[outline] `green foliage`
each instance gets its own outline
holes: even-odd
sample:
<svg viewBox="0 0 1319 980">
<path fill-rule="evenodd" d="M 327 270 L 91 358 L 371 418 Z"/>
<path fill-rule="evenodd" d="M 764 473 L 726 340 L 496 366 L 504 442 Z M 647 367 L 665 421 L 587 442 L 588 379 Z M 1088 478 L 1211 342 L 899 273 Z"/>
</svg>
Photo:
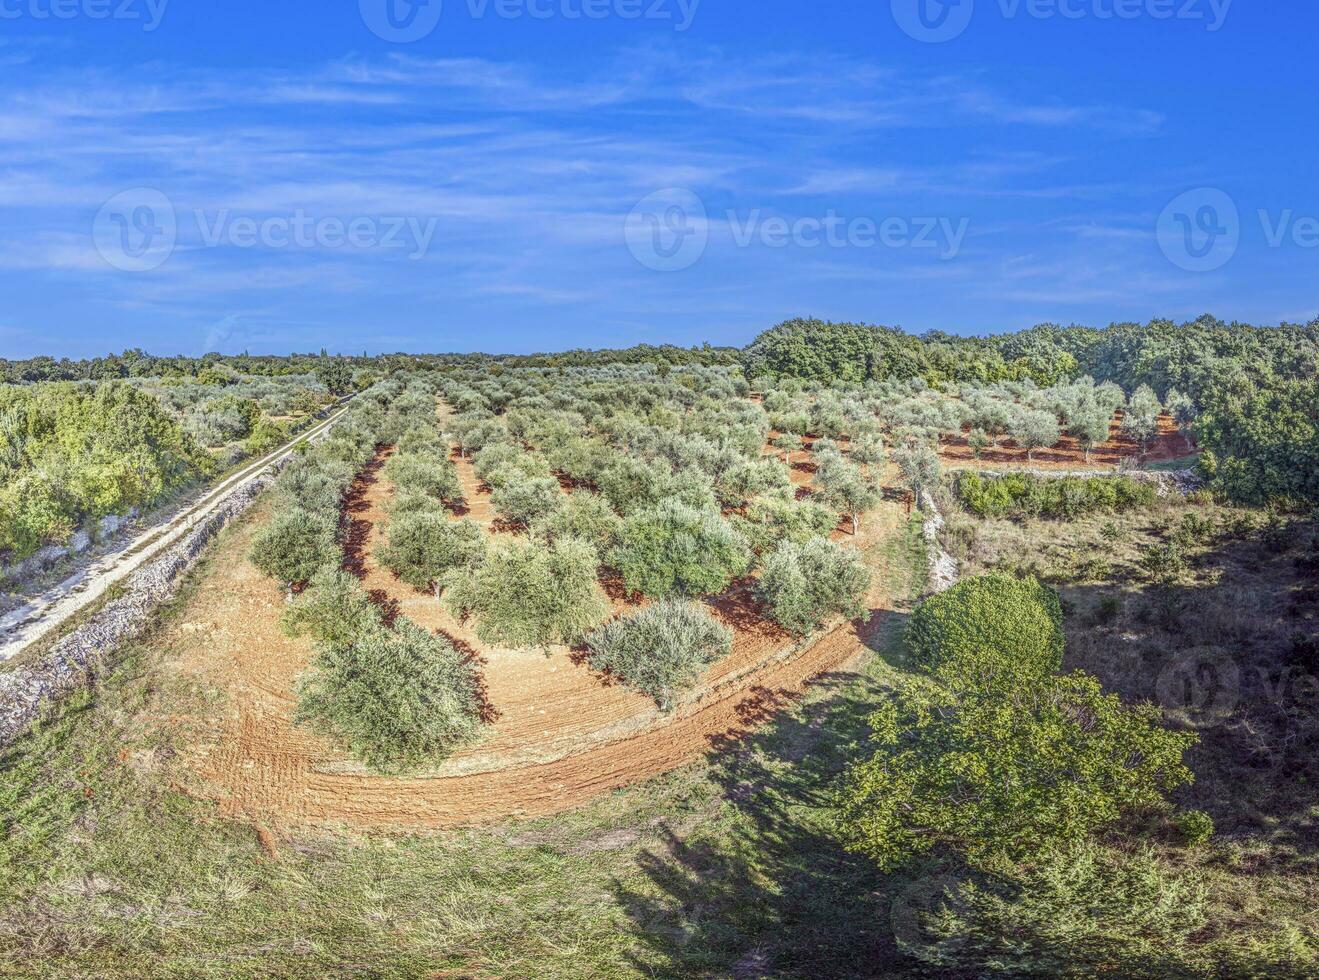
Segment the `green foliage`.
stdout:
<svg viewBox="0 0 1319 980">
<path fill-rule="evenodd" d="M 387 543 L 378 549 L 378 556 L 382 565 L 417 589 L 438 589 L 444 576 L 452 570 L 476 565 L 484 558 L 486 547 L 486 534 L 479 524 L 469 519 L 451 520 L 440 510 L 405 510 L 392 514 L 386 529 Z"/>
<path fill-rule="evenodd" d="M 1034 578 L 1018 579 L 1003 574 L 993 573 L 962 580 L 946 591 L 923 602 L 913 614 L 906 632 L 906 642 L 916 663 L 944 678 L 1038 677 L 1060 669 L 1065 645 L 1061 604 L 1057 593 Z"/>
<path fill-rule="evenodd" d="M 974 456 L 978 459 L 983 455 L 984 451 L 992 446 L 993 441 L 986 431 L 982 428 L 975 428 L 968 434 L 968 446 L 972 451 Z"/>
<path fill-rule="evenodd" d="M 937 454 L 931 446 L 922 443 L 897 448 L 892 455 L 893 461 L 901 471 L 903 483 L 916 494 L 918 500 L 923 493 L 932 493 L 938 488 L 942 475 L 942 468 Z"/>
<path fill-rule="evenodd" d="M 339 554 L 336 537 L 336 526 L 331 520 L 319 514 L 313 514 L 295 505 L 277 512 L 253 541 L 249 560 L 263 573 L 283 583 L 291 585 L 309 580 L 323 569 L 338 564 Z"/>
<path fill-rule="evenodd" d="M 483 642 L 510 647 L 548 647 L 555 644 L 573 644 L 607 616 L 607 604 L 596 579 L 597 554 L 588 543 L 568 536 L 547 545 L 521 539 L 499 540 L 491 547 L 485 559 L 477 565 L 456 570 L 445 577 L 445 603 L 460 617 L 476 616 L 477 634 Z"/>
<path fill-rule="evenodd" d="M 1181 755 L 1197 742 L 1197 735 L 1163 729 L 1155 706 L 1127 707 L 1114 695 L 1104 695 L 1098 681 L 1079 673 L 1068 676 L 1019 676 L 1006 683 L 962 683 L 905 686 L 871 718 L 873 755 L 848 769 L 835 798 L 837 832 L 846 848 L 870 855 L 882 869 L 892 869 L 921 854 L 943 847 L 980 863 L 1000 856 L 1020 861 L 1048 847 L 1077 843 L 1128 814 L 1166 808 L 1165 794 L 1192 779 Z"/>
<path fill-rule="evenodd" d="M 352 755 L 380 772 L 395 773 L 441 762 L 454 750 L 476 739 L 481 723 L 480 683 L 471 664 L 446 639 L 434 635 L 403 619 L 393 629 L 369 625 L 350 645 L 323 645 L 299 684 L 296 721 L 344 745 Z"/>
<path fill-rule="evenodd" d="M 1142 385 L 1132 396 L 1123 414 L 1122 425 L 1122 432 L 1133 440 L 1139 442 L 1143 452 L 1158 433 L 1158 417 L 1162 407 L 1157 396 L 1148 385 Z"/>
<path fill-rule="evenodd" d="M 495 488 L 492 495 L 492 501 L 499 514 L 508 522 L 525 528 L 535 523 L 549 519 L 563 504 L 563 495 L 558 481 L 551 476 L 537 477 L 528 477 L 517 471 L 502 468 L 490 482 Z"/>
<path fill-rule="evenodd" d="M 1211 838 L 1214 832 L 1214 822 L 1208 814 L 1200 810 L 1190 810 L 1179 812 L 1175 818 L 1175 822 L 1182 836 L 1188 847 L 1200 847 L 1207 843 Z"/>
<path fill-rule="evenodd" d="M 625 520 L 619 535 L 619 543 L 612 553 L 611 562 L 619 571 L 628 590 L 656 598 L 678 595 L 691 597 L 719 592 L 736 576 L 744 573 L 750 565 L 750 553 L 745 542 L 717 512 L 695 509 L 677 501 L 666 501 L 655 508 L 637 513 Z"/>
<path fill-rule="evenodd" d="M 1023 408 L 1014 413 L 1009 420 L 1009 435 L 1018 446 L 1027 449 L 1029 459 L 1033 459 L 1035 449 L 1051 447 L 1057 443 L 1061 434 L 1057 417 L 1051 412 L 1027 408 Z"/>
<path fill-rule="evenodd" d="M 261 418 L 253 428 L 244 443 L 244 449 L 249 456 L 260 456 L 272 451 L 288 439 L 288 433 L 285 427 L 266 418 Z"/>
<path fill-rule="evenodd" d="M 211 460 L 153 396 L 123 382 L 92 385 L 44 384 L 28 388 L 0 387 L 0 550 L 24 558 L 45 543 L 63 543 L 83 520 L 153 504 L 171 492 L 189 484 L 212 470 Z"/>
<path fill-rule="evenodd" d="M 758 586 L 760 595 L 775 621 L 796 635 L 803 636 L 819 628 L 829 616 L 839 614 L 850 618 L 867 614 L 864 598 L 870 582 L 870 573 L 860 553 L 853 549 L 840 546 L 823 537 L 817 537 L 801 544 L 786 540 L 777 548 L 765 564 Z"/>
<path fill-rule="evenodd" d="M 986 477 L 972 471 L 965 471 L 957 476 L 955 491 L 959 503 L 975 516 L 989 518 L 1043 518 L 1069 520 L 1095 512 L 1123 512 L 1153 505 L 1158 499 L 1155 484 L 1120 476 L 1072 477 L 1044 477 L 1027 474 L 1010 474 L 999 477 Z"/>
<path fill-rule="evenodd" d="M 607 501 L 599 494 L 579 489 L 566 497 L 560 507 L 539 520 L 534 527 L 537 532 L 553 540 L 565 537 L 575 537 L 590 543 L 599 554 L 604 554 L 614 545 L 622 522 Z"/>
<path fill-rule="evenodd" d="M 425 494 L 446 504 L 453 505 L 462 503 L 464 499 L 455 465 L 440 452 L 425 450 L 413 453 L 397 453 L 385 466 L 384 475 L 394 486 L 397 492 Z"/>
<path fill-rule="evenodd" d="M 1313 375 L 1296 381 L 1275 381 L 1240 393 L 1218 389 L 1208 392 L 1194 431 L 1205 449 L 1201 464 L 1213 487 L 1236 502 L 1260 506 L 1271 501 L 1319 502 L 1319 379 Z"/>
<path fill-rule="evenodd" d="M 281 619 L 281 628 L 291 637 L 309 636 L 315 643 L 340 648 L 356 642 L 363 633 L 381 625 L 380 612 L 356 577 L 341 569 L 326 566 L 311 578 L 307 591 L 287 607 Z"/>
<path fill-rule="evenodd" d="M 1207 922 L 1207 888 L 1201 874 L 1176 871 L 1145 849 L 1125 860 L 1089 844 L 1052 851 L 1004 876 L 952 883 L 937 897 L 918 935 L 905 938 L 904 949 L 929 966 L 967 975 L 1081 977 L 1116 975 L 1154 980 L 1170 976 L 1209 975 L 1215 972 L 1206 958 L 1200 936 Z"/>
<path fill-rule="evenodd" d="M 337 358 L 322 358 L 316 366 L 315 371 L 317 377 L 333 395 L 340 396 L 348 394 L 354 390 L 353 373 L 351 364 L 347 359 Z"/>
<path fill-rule="evenodd" d="M 695 684 L 705 667 L 731 652 L 733 635 L 731 630 L 711 617 L 703 606 L 694 602 L 678 600 L 662 600 L 633 614 L 610 621 L 586 637 L 590 665 L 597 670 L 608 670 L 629 686 L 652 697 L 661 709 L 670 710 L 675 696 Z"/>
<path fill-rule="evenodd" d="M 837 524 L 837 513 L 810 499 L 797 500 L 792 493 L 761 495 L 750 502 L 744 515 L 734 515 L 732 525 L 756 553 L 766 553 L 784 541 L 803 543 L 813 538 L 829 534 Z"/>
</svg>

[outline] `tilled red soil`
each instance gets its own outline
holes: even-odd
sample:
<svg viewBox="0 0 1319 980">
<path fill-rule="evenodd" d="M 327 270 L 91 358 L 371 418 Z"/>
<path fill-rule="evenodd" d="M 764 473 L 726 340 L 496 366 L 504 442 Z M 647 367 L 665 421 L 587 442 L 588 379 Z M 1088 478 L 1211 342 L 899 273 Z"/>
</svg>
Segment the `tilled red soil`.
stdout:
<svg viewBox="0 0 1319 980">
<path fill-rule="evenodd" d="M 194 764 L 223 813 L 269 824 L 340 823 L 361 827 L 427 828 L 486 822 L 517 815 L 541 815 L 575 807 L 595 795 L 655 775 L 694 760 L 758 724 L 820 674 L 833 671 L 864 651 L 864 633 L 877 625 L 842 624 L 804 649 L 757 613 L 743 582 L 715 603 L 716 613 L 735 630 L 734 648 L 670 714 L 660 713 L 648 698 L 606 681 L 562 647 L 550 651 L 483 648 L 468 626 L 448 615 L 434 597 L 403 584 L 374 560 L 391 491 L 374 464 L 362 475 L 348 504 L 351 525 L 348 562 L 379 602 L 432 630 L 443 632 L 478 659 L 493 719 L 483 741 L 453 757 L 433 773 L 403 778 L 369 774 L 328 742 L 293 725 L 294 683 L 314 652 L 306 641 L 288 639 L 277 626 L 283 604 L 280 591 L 246 561 L 247 544 L 261 520 L 251 522 L 212 567 L 209 580 L 196 592 L 181 620 L 186 636 L 175 637 L 183 669 L 222 689 L 228 697 L 212 717 L 196 719 L 211 736 L 199 749 Z M 466 460 L 457 460 L 471 518 L 492 526 L 490 499 Z M 887 503 L 863 526 L 859 547 L 892 533 L 900 520 L 898 507 Z M 879 618 L 890 608 L 882 570 L 878 570 L 871 601 Z M 612 589 L 616 610 L 628 603 Z"/>
</svg>

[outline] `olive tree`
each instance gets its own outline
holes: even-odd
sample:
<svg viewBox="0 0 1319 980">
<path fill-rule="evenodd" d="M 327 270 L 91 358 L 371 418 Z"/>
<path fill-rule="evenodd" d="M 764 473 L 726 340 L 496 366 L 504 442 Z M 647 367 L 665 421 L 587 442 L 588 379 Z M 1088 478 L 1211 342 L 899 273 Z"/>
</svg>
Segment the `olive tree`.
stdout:
<svg viewBox="0 0 1319 980">
<path fill-rule="evenodd" d="M 662 710 L 671 710 L 675 696 L 695 683 L 706 666 L 731 652 L 733 634 L 730 629 L 714 619 L 701 604 L 682 600 L 662 600 L 633 614 L 612 620 L 586 637 L 589 664 L 597 670 L 608 670 L 629 686 L 650 696 Z"/>
<path fill-rule="evenodd" d="M 1147 385 L 1142 385 L 1132 395 L 1123 414 L 1122 431 L 1130 438 L 1140 444 L 1142 453 L 1146 452 L 1149 444 L 1158 433 L 1158 417 L 1161 410 L 1161 404 L 1152 389 Z"/>
<path fill-rule="evenodd" d="M 552 477 L 528 477 L 517 471 L 502 469 L 491 499 L 500 516 L 510 523 L 524 528 L 550 517 L 563 506 L 563 495 L 558 481 Z"/>
<path fill-rule="evenodd" d="M 487 535 L 480 525 L 469 519 L 451 520 L 443 512 L 419 510 L 394 514 L 386 529 L 387 542 L 379 548 L 377 554 L 382 565 L 415 588 L 433 590 L 438 599 L 446 574 L 452 570 L 478 564 L 484 556 Z"/>
<path fill-rule="evenodd" d="M 624 522 L 610 561 L 619 571 L 628 590 L 659 598 L 676 595 L 694 596 L 718 592 L 750 566 L 750 552 L 745 542 L 718 512 L 690 507 L 678 501 L 668 500 L 654 508 L 631 515 Z"/>
<path fill-rule="evenodd" d="M 509 647 L 544 647 L 574 643 L 606 617 L 608 605 L 597 581 L 597 553 L 589 543 L 567 536 L 548 544 L 517 538 L 496 541 L 481 563 L 449 573 L 445 578 L 445 602 L 454 613 L 464 619 L 475 615 L 477 636 L 484 642 Z"/>
<path fill-rule="evenodd" d="M 775 621 L 796 635 L 803 636 L 820 627 L 829 616 L 836 614 L 853 617 L 865 614 L 864 597 L 870 583 L 870 574 L 859 552 L 852 548 L 844 548 L 823 537 L 817 537 L 803 543 L 784 541 L 774 552 L 765 564 L 758 586 L 760 595 Z"/>
<path fill-rule="evenodd" d="M 378 625 L 369 626 L 349 644 L 324 644 L 298 685 L 295 721 L 342 744 L 354 756 L 380 772 L 396 773 L 443 761 L 454 750 L 474 740 L 480 731 L 482 704 L 479 679 L 473 665 L 445 638 L 436 636 L 404 619 L 391 629 Z"/>
<path fill-rule="evenodd" d="M 250 559 L 259 570 L 282 583 L 291 592 L 293 585 L 310 580 L 321 568 L 338 564 L 339 550 L 337 546 L 335 521 L 294 506 L 279 511 L 256 537 L 251 548 Z"/>
<path fill-rule="evenodd" d="M 1019 446 L 1027 450 L 1027 459 L 1033 461 L 1033 453 L 1038 449 L 1053 446 L 1058 442 L 1061 434 L 1057 417 L 1051 411 L 1029 408 L 1022 408 L 1011 417 L 1009 431 L 1012 439 Z"/>
</svg>

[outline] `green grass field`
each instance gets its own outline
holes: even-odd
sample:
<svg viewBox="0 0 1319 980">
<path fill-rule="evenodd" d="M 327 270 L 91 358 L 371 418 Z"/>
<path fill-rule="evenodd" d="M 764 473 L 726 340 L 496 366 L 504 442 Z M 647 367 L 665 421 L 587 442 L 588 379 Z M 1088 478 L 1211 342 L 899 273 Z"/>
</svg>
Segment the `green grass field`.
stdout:
<svg viewBox="0 0 1319 980">
<path fill-rule="evenodd" d="M 1 759 L 0 974 L 7 976 L 313 977 L 332 976 L 578 977 L 780 975 L 865 975 L 916 968 L 897 948 L 889 922 L 893 901 L 913 879 L 877 874 L 865 859 L 844 853 L 826 833 L 822 808 L 831 780 L 864 732 L 863 718 L 883 687 L 902 677 L 899 615 L 878 632 L 881 651 L 855 674 L 828 678 L 748 741 L 713 748 L 709 759 L 557 817 L 420 836 L 301 831 L 262 839 L 253 825 L 216 818 L 213 807 L 172 788 L 183 776 L 174 760 L 186 736 L 160 718 L 172 707 L 209 693 L 166 681 L 158 666 L 170 653 L 146 639 L 92 690 L 70 702 Z M 915 596 L 924 581 L 925 555 L 916 524 L 886 544 L 886 564 L 906 579 L 899 591 Z M 192 588 L 205 577 L 205 562 L 191 577 Z"/>
</svg>

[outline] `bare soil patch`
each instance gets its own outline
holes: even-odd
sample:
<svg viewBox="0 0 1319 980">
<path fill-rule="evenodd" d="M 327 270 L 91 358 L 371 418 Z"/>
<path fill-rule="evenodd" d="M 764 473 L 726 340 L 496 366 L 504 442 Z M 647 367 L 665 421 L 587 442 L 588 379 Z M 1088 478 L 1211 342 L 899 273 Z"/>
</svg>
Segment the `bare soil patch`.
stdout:
<svg viewBox="0 0 1319 980">
<path fill-rule="evenodd" d="M 1121 411 L 1112 423 L 1108 441 L 1092 449 L 1088 463 L 1084 450 L 1073 437 L 1065 434 L 1056 446 L 1046 449 L 1036 449 L 1031 460 L 1025 449 L 1018 447 L 1005 437 L 996 448 L 986 449 L 978 460 L 967 443 L 967 433 L 956 439 L 940 443 L 939 454 L 944 463 L 956 467 L 1025 467 L 1041 469 L 1113 469 L 1122 461 L 1149 463 L 1181 458 L 1193 451 L 1193 444 L 1168 415 L 1160 416 L 1158 436 L 1151 444 L 1148 452 L 1142 454 L 1140 444 L 1121 434 Z"/>
<path fill-rule="evenodd" d="M 209 716 L 189 719 L 205 733 L 190 761 L 202 780 L 198 791 L 217 800 L 222 813 L 272 826 L 317 823 L 420 829 L 479 823 L 569 810 L 602 793 L 677 768 L 735 740 L 796 698 L 814 678 L 838 670 L 866 649 L 866 640 L 891 606 L 884 569 L 876 569 L 870 624 L 843 623 L 805 648 L 756 612 L 748 581 L 738 582 L 711 606 L 736 631 L 732 653 L 709 669 L 698 688 L 667 715 L 658 711 L 652 701 L 593 672 L 565 646 L 547 652 L 483 647 L 469 626 L 449 615 L 432 595 L 409 587 L 375 562 L 392 488 L 378 474 L 391 449 L 385 447 L 359 480 L 346 505 L 351 523 L 346 562 L 379 603 L 448 638 L 479 662 L 488 696 L 490 728 L 481 743 L 456 755 L 430 774 L 389 778 L 369 773 L 326 740 L 293 725 L 296 679 L 314 655 L 309 642 L 285 637 L 277 624 L 283 605 L 281 591 L 246 561 L 247 546 L 267 514 L 263 507 L 214 563 L 167 642 L 178 653 L 173 665 L 225 693 Z M 488 491 L 476 478 L 468 461 L 455 458 L 467 497 L 467 514 L 495 532 Z M 901 521 L 899 507 L 886 503 L 869 518 L 857 539 L 836 534 L 863 549 L 891 534 Z M 611 598 L 616 611 L 633 604 L 615 590 Z"/>
</svg>

